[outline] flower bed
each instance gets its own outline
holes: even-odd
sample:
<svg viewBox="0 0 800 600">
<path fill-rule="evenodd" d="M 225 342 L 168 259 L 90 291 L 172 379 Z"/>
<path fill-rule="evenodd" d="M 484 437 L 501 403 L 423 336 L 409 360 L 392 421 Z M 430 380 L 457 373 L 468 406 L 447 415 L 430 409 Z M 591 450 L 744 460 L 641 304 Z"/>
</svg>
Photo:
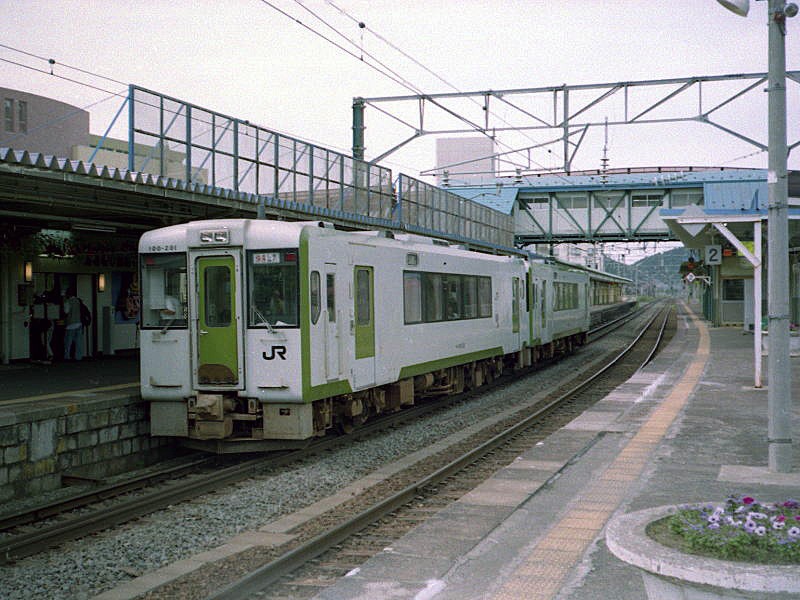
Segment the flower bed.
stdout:
<svg viewBox="0 0 800 600">
<path fill-rule="evenodd" d="M 665 519 L 670 531 L 685 543 L 685 551 L 728 560 L 759 562 L 765 564 L 800 564 L 800 502 L 790 500 L 780 503 L 759 503 L 752 496 L 739 497 L 731 497 L 722 505 L 708 504 L 694 507 L 684 506 L 675 514 Z"/>
<path fill-rule="evenodd" d="M 668 523 L 671 517 L 690 510 L 689 515 L 680 517 L 681 526 L 710 540 L 721 532 L 723 526 L 708 528 L 715 523 L 714 512 L 721 506 L 724 511 L 716 515 L 724 522 L 728 516 L 742 523 L 732 538 L 744 532 L 757 546 L 769 540 L 778 540 L 782 532 L 786 537 L 785 546 L 798 543 L 788 539 L 792 521 L 798 513 L 795 507 L 778 504 L 784 519 L 784 527 L 772 528 L 772 523 L 781 522 L 777 515 L 767 515 L 766 519 L 748 516 L 749 512 L 764 513 L 764 504 L 758 504 L 754 500 L 747 505 L 742 497 L 729 515 L 728 502 L 687 506 L 661 506 L 618 515 L 611 519 L 606 529 L 606 545 L 616 557 L 640 570 L 647 596 L 651 600 L 704 600 L 725 598 L 771 600 L 800 597 L 800 569 L 795 561 L 784 564 L 773 560 L 767 564 L 753 560 L 733 560 L 719 558 L 719 554 L 690 552 L 685 538 L 671 531 L 669 526 L 663 528 L 670 539 L 656 541 L 648 532 L 659 522 Z M 749 520 L 757 525 L 749 534 L 743 525 Z M 760 524 L 764 526 L 763 536 L 756 533 Z M 737 509 L 742 505 L 749 507 L 737 513 Z M 732 546 L 747 545 L 738 540 Z"/>
</svg>

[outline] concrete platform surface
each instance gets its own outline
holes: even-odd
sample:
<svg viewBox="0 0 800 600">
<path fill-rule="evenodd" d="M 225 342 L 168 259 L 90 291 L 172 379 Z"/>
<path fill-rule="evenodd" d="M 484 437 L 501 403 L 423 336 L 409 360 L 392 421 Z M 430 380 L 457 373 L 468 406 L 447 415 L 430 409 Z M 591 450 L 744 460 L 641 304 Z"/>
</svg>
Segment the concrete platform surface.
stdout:
<svg viewBox="0 0 800 600">
<path fill-rule="evenodd" d="M 737 328 L 710 328 L 683 304 L 679 306 L 678 333 L 657 359 L 588 412 L 524 454 L 493 477 L 317 596 L 318 600 L 388 599 L 441 600 L 489 599 L 638 600 L 648 597 L 640 570 L 617 559 L 605 545 L 605 528 L 614 515 L 658 506 L 718 500 L 732 494 L 747 494 L 765 502 L 800 498 L 800 439 L 794 439 L 792 473 L 776 474 L 768 469 L 767 424 L 767 389 L 753 389 L 753 337 Z M 797 432 L 800 416 L 796 400 L 792 417 Z M 800 380 L 792 378 L 793 398 L 800 392 Z M 793 371 L 800 365 L 799 358 L 790 359 Z M 763 381 L 767 382 L 766 359 L 763 365 Z M 800 590 L 785 597 L 800 597 Z"/>
</svg>

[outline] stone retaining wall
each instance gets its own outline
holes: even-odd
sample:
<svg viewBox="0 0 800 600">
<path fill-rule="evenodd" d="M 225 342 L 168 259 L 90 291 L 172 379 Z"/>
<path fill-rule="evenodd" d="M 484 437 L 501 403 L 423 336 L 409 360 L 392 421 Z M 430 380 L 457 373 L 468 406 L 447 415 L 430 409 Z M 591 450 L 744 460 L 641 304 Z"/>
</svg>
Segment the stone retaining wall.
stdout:
<svg viewBox="0 0 800 600">
<path fill-rule="evenodd" d="M 147 405 L 136 392 L 112 395 L 105 394 L 96 398 L 77 398 L 72 402 L 67 398 L 37 402 L 30 406 L 0 412 L 0 501 L 27 496 L 61 487 L 63 474 L 97 479 L 151 463 L 174 453 L 173 442 L 166 438 L 150 438 L 149 433 L 149 414 Z"/>
</svg>

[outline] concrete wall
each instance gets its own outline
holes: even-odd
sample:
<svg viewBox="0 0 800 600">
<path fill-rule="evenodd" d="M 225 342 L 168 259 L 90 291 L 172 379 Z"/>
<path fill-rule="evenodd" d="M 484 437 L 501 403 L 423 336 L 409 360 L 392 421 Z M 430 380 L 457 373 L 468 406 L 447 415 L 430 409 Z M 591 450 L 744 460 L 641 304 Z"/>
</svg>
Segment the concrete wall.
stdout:
<svg viewBox="0 0 800 600">
<path fill-rule="evenodd" d="M 81 399 L 79 403 L 71 404 L 63 400 L 50 402 L 42 401 L 23 407 L 7 408 L 0 412 L 0 502 L 16 497 L 20 497 L 60 488 L 62 474 L 101 478 L 151 463 L 174 453 L 171 441 L 166 438 L 150 438 L 149 433 L 149 415 L 147 404 L 136 394 L 118 394 L 90 399 Z"/>
</svg>

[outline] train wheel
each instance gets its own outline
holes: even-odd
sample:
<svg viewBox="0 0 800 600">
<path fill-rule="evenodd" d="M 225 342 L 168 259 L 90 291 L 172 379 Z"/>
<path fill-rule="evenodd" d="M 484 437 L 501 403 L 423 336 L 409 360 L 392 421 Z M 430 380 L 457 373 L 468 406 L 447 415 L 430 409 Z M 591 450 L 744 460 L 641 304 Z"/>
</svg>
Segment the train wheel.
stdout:
<svg viewBox="0 0 800 600">
<path fill-rule="evenodd" d="M 365 423 L 368 417 L 365 413 L 353 416 L 342 416 L 341 420 L 338 424 L 338 428 L 341 433 L 350 434 L 356 429 Z"/>
</svg>

